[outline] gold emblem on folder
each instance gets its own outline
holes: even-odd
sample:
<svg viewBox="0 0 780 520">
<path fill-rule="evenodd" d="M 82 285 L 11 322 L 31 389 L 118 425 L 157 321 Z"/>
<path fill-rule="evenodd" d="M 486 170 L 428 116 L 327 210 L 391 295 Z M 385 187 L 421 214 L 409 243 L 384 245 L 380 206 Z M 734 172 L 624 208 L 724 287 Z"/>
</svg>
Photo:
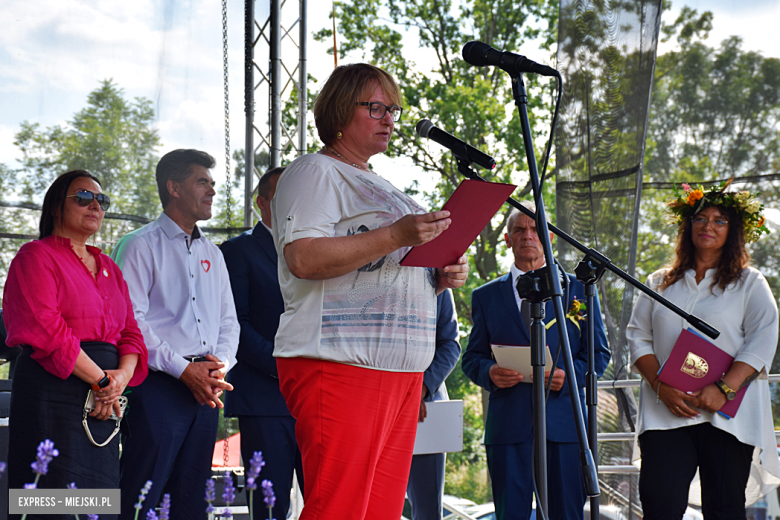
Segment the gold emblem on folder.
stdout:
<svg viewBox="0 0 780 520">
<path fill-rule="evenodd" d="M 707 373 L 709 368 L 706 360 L 699 356 L 691 352 L 689 352 L 685 359 L 683 364 L 680 370 L 684 373 L 696 378 L 703 378 Z"/>
</svg>

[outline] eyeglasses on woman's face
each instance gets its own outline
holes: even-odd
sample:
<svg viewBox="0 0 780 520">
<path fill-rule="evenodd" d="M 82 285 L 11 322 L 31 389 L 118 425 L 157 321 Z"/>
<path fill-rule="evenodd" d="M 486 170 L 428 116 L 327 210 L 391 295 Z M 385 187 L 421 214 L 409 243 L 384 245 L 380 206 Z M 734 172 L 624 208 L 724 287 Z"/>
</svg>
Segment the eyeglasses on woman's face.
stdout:
<svg viewBox="0 0 780 520">
<path fill-rule="evenodd" d="M 692 217 L 691 221 L 693 225 L 699 227 L 703 227 L 707 225 L 710 221 L 716 229 L 721 229 L 725 228 L 728 224 L 728 220 L 722 217 L 716 217 L 711 220 L 701 215 Z"/>
<path fill-rule="evenodd" d="M 356 105 L 369 107 L 369 114 L 371 118 L 379 120 L 383 119 L 386 113 L 390 112 L 393 122 L 399 122 L 403 111 L 402 107 L 396 105 L 388 106 L 380 102 L 356 102 Z"/>
<path fill-rule="evenodd" d="M 84 189 L 80 189 L 75 195 L 67 195 L 66 198 L 75 198 L 79 206 L 86 207 L 90 205 L 95 200 L 96 200 L 101 210 L 105 212 L 110 206 L 110 198 L 106 195 L 102 193 L 97 193 Z"/>
</svg>

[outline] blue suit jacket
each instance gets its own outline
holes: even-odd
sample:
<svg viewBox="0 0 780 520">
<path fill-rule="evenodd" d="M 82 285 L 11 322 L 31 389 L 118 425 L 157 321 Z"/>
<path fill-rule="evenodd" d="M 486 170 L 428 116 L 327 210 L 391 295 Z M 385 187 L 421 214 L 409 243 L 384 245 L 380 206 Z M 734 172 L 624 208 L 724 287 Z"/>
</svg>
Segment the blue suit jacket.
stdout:
<svg viewBox="0 0 780 520">
<path fill-rule="evenodd" d="M 458 340 L 458 325 L 452 292 L 448 289 L 441 293 L 437 298 L 436 348 L 433 360 L 424 373 L 423 382 L 430 391 L 424 401 L 448 400 L 448 394 L 444 382 L 456 365 L 461 353 L 461 347 Z"/>
<path fill-rule="evenodd" d="M 485 434 L 485 444 L 512 444 L 524 442 L 531 438 L 533 430 L 533 392 L 531 383 L 520 383 L 510 388 L 498 389 L 489 378 L 489 369 L 495 363 L 490 344 L 519 345 L 530 345 L 530 334 L 522 320 L 513 290 L 511 274 L 507 274 L 473 291 L 472 296 L 472 309 L 473 327 L 462 363 L 464 373 L 474 382 L 490 392 Z M 559 442 L 576 442 L 577 438 L 567 381 L 560 391 L 551 391 L 547 404 L 547 440 Z M 579 328 L 571 320 L 565 319 L 568 333 L 582 408 L 585 413 L 585 375 L 587 371 L 587 321 L 578 322 Z M 599 304 L 597 297 L 595 308 L 587 311 L 595 313 L 595 334 L 596 372 L 599 377 L 603 374 L 610 357 Z M 570 289 L 569 300 L 564 303 L 564 312 L 568 311 L 574 296 L 581 301 L 585 301 L 584 286 L 570 275 Z M 546 329 L 546 340 L 554 360 L 559 348 L 557 325 Z M 552 302 L 545 304 L 545 325 L 555 319 Z M 565 367 L 562 352 L 556 366 Z"/>
<path fill-rule="evenodd" d="M 251 415 L 258 416 L 289 416 L 290 414 L 279 388 L 276 360 L 273 356 L 274 340 L 278 328 L 280 316 L 284 310 L 284 303 L 279 287 L 277 269 L 277 255 L 271 233 L 259 222 L 253 230 L 225 242 L 221 246 L 229 274 L 240 327 L 240 334 L 236 365 L 228 373 L 227 380 L 235 386 L 233 392 L 227 392 L 225 406 L 225 416 Z"/>
</svg>

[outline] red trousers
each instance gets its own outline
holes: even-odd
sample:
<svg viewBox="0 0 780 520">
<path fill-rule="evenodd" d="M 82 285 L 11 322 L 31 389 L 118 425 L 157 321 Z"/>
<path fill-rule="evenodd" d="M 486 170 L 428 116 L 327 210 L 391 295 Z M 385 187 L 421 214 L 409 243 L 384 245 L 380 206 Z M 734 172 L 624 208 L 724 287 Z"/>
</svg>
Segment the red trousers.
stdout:
<svg viewBox="0 0 780 520">
<path fill-rule="evenodd" d="M 397 520 L 401 516 L 416 432 L 423 374 L 375 370 L 308 358 L 277 358 L 281 390 L 292 415 L 296 418 L 296 437 L 302 456 L 305 488 L 304 505 L 300 520 Z"/>
</svg>

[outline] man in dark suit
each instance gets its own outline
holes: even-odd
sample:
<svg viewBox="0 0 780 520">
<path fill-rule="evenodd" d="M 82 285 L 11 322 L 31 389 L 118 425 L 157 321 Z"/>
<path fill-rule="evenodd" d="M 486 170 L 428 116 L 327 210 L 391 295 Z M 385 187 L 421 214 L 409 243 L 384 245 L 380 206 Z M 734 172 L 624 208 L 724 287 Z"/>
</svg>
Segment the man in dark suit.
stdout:
<svg viewBox="0 0 780 520">
<path fill-rule="evenodd" d="M 238 417 L 241 434 L 241 451 L 244 465 L 249 469 L 249 462 L 255 451 L 261 451 L 265 463 L 258 481 L 268 479 L 274 484 L 276 499 L 272 514 L 273 518 L 286 519 L 290 503 L 290 490 L 295 469 L 301 490 L 303 489 L 303 474 L 300 454 L 295 437 L 295 421 L 290 414 L 280 390 L 276 362 L 273 356 L 274 340 L 284 306 L 277 275 L 277 255 L 272 237 L 270 202 L 274 195 L 277 181 L 284 168 L 275 168 L 264 174 L 258 184 L 256 202 L 261 214 L 261 220 L 252 230 L 225 242 L 221 246 L 229 274 L 241 330 L 237 355 L 238 362 L 227 377 L 235 389 L 226 399 L 225 417 Z M 267 508 L 257 506 L 260 499 L 255 496 L 254 519 L 268 518 Z"/>
<path fill-rule="evenodd" d="M 428 368 L 424 373 L 419 422 L 423 422 L 426 416 L 426 402 L 449 400 L 445 380 L 455 367 L 460 356 L 461 349 L 458 339 L 458 324 L 451 290 L 446 290 L 437 297 L 436 349 L 433 360 Z M 433 454 L 422 454 L 413 456 L 407 488 L 407 495 L 412 508 L 412 520 L 441 520 L 446 458 L 446 453 L 437 453 Z"/>
<path fill-rule="evenodd" d="M 499 367 L 492 356 L 491 344 L 512 345 L 530 345 L 529 314 L 523 309 L 528 303 L 521 300 L 515 288 L 517 279 L 523 273 L 544 267 L 545 259 L 534 221 L 515 210 L 509 217 L 505 241 L 515 257 L 511 272 L 473 291 L 472 296 L 473 327 L 462 364 L 464 373 L 473 381 L 490 392 L 486 423 L 485 444 L 498 520 L 529 519 L 532 511 L 533 386 L 517 372 Z M 583 519 L 583 508 L 586 499 L 579 459 L 579 449 L 562 353 L 552 374 L 551 392 L 547 404 L 547 437 L 549 516 L 551 520 Z M 585 411 L 585 376 L 587 369 L 587 322 L 574 316 L 565 318 L 581 404 Z M 597 298 L 595 308 L 585 310 L 595 314 L 595 366 L 599 377 L 603 374 L 610 356 Z M 552 302 L 545 305 L 546 339 L 554 360 L 559 349 L 558 336 Z M 574 298 L 585 302 L 584 286 L 571 276 L 568 301 L 564 302 L 564 310 L 570 310 Z M 534 211 L 533 203 L 525 206 Z"/>
</svg>

